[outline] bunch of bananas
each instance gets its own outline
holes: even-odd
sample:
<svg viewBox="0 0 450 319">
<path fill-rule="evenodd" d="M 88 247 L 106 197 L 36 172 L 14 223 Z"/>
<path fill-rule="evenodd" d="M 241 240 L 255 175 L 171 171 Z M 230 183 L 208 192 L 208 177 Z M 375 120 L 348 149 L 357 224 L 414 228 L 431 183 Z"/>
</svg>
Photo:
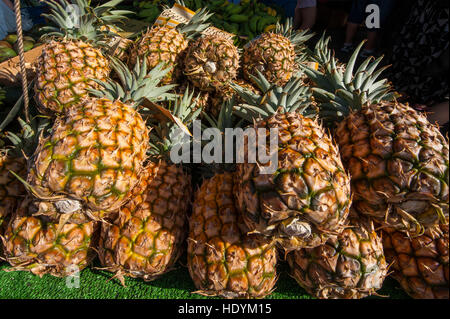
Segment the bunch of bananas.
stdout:
<svg viewBox="0 0 450 319">
<path fill-rule="evenodd" d="M 210 11 L 215 13 L 211 18 L 212 24 L 216 27 L 237 35 L 236 41 L 238 45 L 242 45 L 251 40 L 257 35 L 275 29 L 276 23 L 283 18 L 275 9 L 255 0 L 243 0 L 238 4 L 231 3 L 227 0 L 184 0 L 184 5 L 194 11 L 206 7 Z"/>
<path fill-rule="evenodd" d="M 133 3 L 134 8 L 136 9 L 138 18 L 143 21 L 150 22 L 148 23 L 153 23 L 156 19 L 161 13 L 161 5 L 165 3 L 165 1 L 157 0 L 151 0 L 139 1 L 135 0 Z"/>
</svg>

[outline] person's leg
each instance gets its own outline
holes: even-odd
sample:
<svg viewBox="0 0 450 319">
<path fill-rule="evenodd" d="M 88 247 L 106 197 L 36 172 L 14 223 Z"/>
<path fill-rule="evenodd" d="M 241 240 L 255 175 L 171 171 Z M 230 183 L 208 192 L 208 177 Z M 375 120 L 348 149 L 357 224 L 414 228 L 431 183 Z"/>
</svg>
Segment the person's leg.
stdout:
<svg viewBox="0 0 450 319">
<path fill-rule="evenodd" d="M 345 52 L 349 52 L 353 50 L 353 40 L 357 32 L 359 25 L 364 21 L 365 13 L 365 0 L 353 0 L 352 7 L 349 16 L 347 24 L 345 40 L 344 46 L 341 50 Z"/>
<path fill-rule="evenodd" d="M 302 30 L 312 29 L 316 21 L 317 9 L 316 7 L 310 7 L 306 8 L 302 8 L 300 9 L 301 13 L 301 18 L 302 22 L 300 28 Z"/>
<path fill-rule="evenodd" d="M 293 24 L 294 29 L 299 29 L 302 24 L 302 15 L 300 6 L 301 2 L 301 0 L 298 0 L 297 3 L 297 5 L 295 9 L 294 20 L 294 26 Z"/>
<path fill-rule="evenodd" d="M 352 22 L 348 22 L 347 25 L 346 31 L 345 42 L 347 44 L 351 44 L 353 43 L 353 39 L 357 32 L 359 26 L 360 25 Z"/>
<path fill-rule="evenodd" d="M 365 46 L 365 50 L 370 51 L 374 51 L 376 47 L 377 35 L 377 31 L 369 31 L 367 35 L 367 41 Z"/>
</svg>

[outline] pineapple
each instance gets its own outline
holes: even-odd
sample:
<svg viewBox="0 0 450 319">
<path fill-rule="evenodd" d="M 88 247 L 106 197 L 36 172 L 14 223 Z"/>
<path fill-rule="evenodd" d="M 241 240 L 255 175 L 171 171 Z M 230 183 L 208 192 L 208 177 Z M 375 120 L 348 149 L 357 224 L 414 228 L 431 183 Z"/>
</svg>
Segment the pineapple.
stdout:
<svg viewBox="0 0 450 319">
<path fill-rule="evenodd" d="M 392 264 L 391 268 L 393 277 L 397 280 L 405 291 L 412 297 L 418 299 L 449 299 L 449 228 L 448 223 L 445 225 L 441 224 L 428 229 L 423 235 L 413 238 L 408 238 L 406 234 L 388 228 L 383 230 L 382 234 L 383 238 L 383 243 L 387 261 Z"/>
<path fill-rule="evenodd" d="M 165 84 L 176 83 L 182 74 L 182 61 L 185 51 L 188 46 L 190 40 L 193 39 L 209 27 L 207 20 L 212 16 L 204 9 L 194 15 L 192 19 L 187 24 L 180 24 L 175 28 L 168 25 L 156 25 L 149 29 L 142 36 L 135 44 L 131 50 L 129 64 L 134 66 L 138 60 L 146 59 L 148 66 L 152 68 L 163 62 L 172 70 L 167 75 L 163 82 Z"/>
<path fill-rule="evenodd" d="M 253 235 L 247 235 L 239 227 L 242 222 L 239 217 L 239 212 L 233 197 L 233 175 L 229 173 L 215 174 L 211 179 L 205 180 L 195 196 L 192 215 L 189 221 L 190 228 L 188 243 L 188 266 L 190 274 L 200 294 L 230 298 L 262 298 L 271 293 L 277 280 L 276 269 L 277 258 L 276 249 L 270 240 Z"/>
<path fill-rule="evenodd" d="M 95 80 L 106 80 L 110 72 L 109 60 L 97 46 L 101 39 L 100 35 L 97 31 L 97 17 L 86 12 L 91 9 L 81 7 L 81 17 L 69 15 L 69 3 L 65 0 L 62 6 L 54 0 L 46 0 L 51 9 L 51 13 L 44 16 L 55 23 L 58 27 L 44 27 L 43 30 L 48 32 L 46 36 L 52 36 L 51 40 L 43 46 L 42 55 L 38 58 L 35 85 L 35 97 L 39 110 L 43 113 L 51 116 L 64 113 L 67 108 L 79 104 L 86 95 L 89 89 L 99 88 Z"/>
<path fill-rule="evenodd" d="M 258 70 L 267 78 L 269 82 L 283 87 L 291 78 L 297 69 L 297 65 L 296 61 L 297 57 L 305 48 L 304 43 L 312 37 L 312 34 L 307 34 L 307 31 L 297 32 L 292 30 L 292 22 L 289 18 L 284 26 L 277 24 L 275 32 L 271 32 L 263 33 L 248 44 L 245 48 L 242 58 L 242 65 L 244 74 L 247 79 L 251 81 L 251 75 L 256 76 Z"/>
<path fill-rule="evenodd" d="M 406 104 L 400 104 L 395 100 L 396 94 L 385 80 L 375 81 L 384 69 L 375 70 L 382 58 L 372 61 L 370 57 L 353 73 L 355 62 L 362 43 L 352 56 L 344 71 L 339 70 L 334 56 L 322 67 L 325 71 L 304 70 L 317 87 L 312 89 L 319 105 L 321 117 L 331 126 L 338 123 L 334 131 L 337 144 L 340 148 L 343 161 L 352 178 L 352 187 L 354 194 L 354 205 L 356 209 L 386 227 L 390 227 L 407 233 L 411 236 L 419 236 L 430 227 L 441 223 L 445 224 L 449 211 L 449 176 L 448 141 L 442 136 L 437 127 L 429 123 L 424 115 L 420 114 Z"/>
<path fill-rule="evenodd" d="M 108 270 L 115 273 L 117 278 L 124 284 L 124 275 L 151 281 L 171 270 L 182 252 L 182 245 L 186 235 L 186 218 L 190 200 L 190 178 L 181 167 L 171 164 L 164 160 L 160 160 L 149 163 L 142 175 L 141 181 L 135 189 L 131 200 L 120 209 L 116 218 L 112 223 L 104 223 L 102 227 L 101 239 L 98 251 L 101 263 Z"/>
<path fill-rule="evenodd" d="M 350 223 L 340 235 L 331 237 L 324 245 L 314 248 L 307 248 L 292 252 L 287 257 L 292 275 L 300 285 L 309 293 L 317 298 L 326 299 L 359 299 L 373 294 L 382 287 L 388 269 L 383 250 L 382 240 L 375 231 L 373 223 L 367 218 L 359 218 L 353 215 L 350 219 Z"/>
<path fill-rule="evenodd" d="M 81 206 L 94 212 L 113 212 L 122 206 L 139 180 L 148 147 L 148 130 L 140 114 L 128 105 L 117 100 L 113 102 L 105 98 L 87 98 L 76 107 L 69 108 L 64 115 L 57 118 L 53 125 L 51 135 L 42 138 L 32 159 L 27 180 L 34 195 L 42 199 L 55 201 L 58 209 L 63 213 L 69 213 Z"/>
<path fill-rule="evenodd" d="M 5 250 L 6 260 L 13 266 L 12 270 L 18 270 L 29 271 L 36 275 L 50 274 L 57 277 L 70 276 L 89 265 L 95 256 L 94 250 L 98 226 L 93 220 L 79 224 L 71 222 L 62 223 L 58 220 L 53 220 L 47 217 L 34 216 L 35 214 L 40 215 L 39 210 L 54 211 L 56 214 L 56 209 L 53 204 L 34 200 L 28 196 L 13 215 L 6 229 L 3 241 Z"/>
<path fill-rule="evenodd" d="M 301 79 L 293 78 L 284 88 L 274 87 L 259 72 L 259 78 L 254 78 L 263 93 L 262 97 L 235 86 L 238 93 L 248 104 L 237 107 L 237 113 L 249 122 L 255 122 L 255 128 L 278 129 L 278 163 L 276 172 L 272 174 L 263 174 L 260 165 L 246 162 L 237 165 L 235 198 L 245 223 L 252 232 L 277 238 L 285 251 L 316 247 L 324 243 L 330 235 L 339 234 L 348 215 L 351 202 L 350 187 L 350 179 L 343 167 L 338 150 L 324 130 L 316 120 L 310 117 L 316 112 L 310 109 L 308 90 L 301 85 Z"/>
<path fill-rule="evenodd" d="M 130 201 L 120 208 L 116 217 L 111 223 L 103 223 L 101 237 L 98 250 L 101 263 L 106 270 L 113 272 L 118 279 L 124 284 L 124 276 L 141 278 L 147 281 L 153 280 L 171 270 L 182 252 L 182 245 L 185 239 L 187 224 L 187 215 L 191 199 L 191 185 L 190 176 L 186 174 L 180 165 L 172 163 L 169 156 L 172 145 L 178 144 L 177 125 L 171 120 L 158 118 L 158 124 L 154 124 L 155 130 L 151 134 L 152 146 L 149 161 L 136 188 Z M 199 115 L 200 109 L 195 110 L 192 100 L 192 94 L 185 94 L 181 100 L 176 102 L 172 110 L 172 116 L 187 125 Z"/>
<path fill-rule="evenodd" d="M 277 280 L 276 270 L 277 258 L 276 247 L 271 239 L 256 235 L 247 235 L 248 229 L 246 229 L 236 205 L 233 197 L 234 180 L 232 170 L 234 165 L 219 163 L 202 164 L 202 175 L 205 179 L 196 193 L 193 205 L 193 212 L 189 219 L 188 258 L 188 268 L 199 294 L 229 298 L 262 298 L 271 293 Z M 233 108 L 233 100 L 224 103 L 218 116 L 213 118 L 205 114 L 204 116 L 211 126 L 220 130 L 223 136 L 226 129 L 234 127 Z M 222 159 L 225 153 L 222 149 Z"/>
<path fill-rule="evenodd" d="M 232 41 L 220 35 L 208 35 L 200 38 L 189 45 L 184 62 L 184 73 L 192 84 L 201 90 L 210 92 L 219 91 L 227 87 L 227 85 L 237 77 L 239 66 L 239 53 Z"/>
<path fill-rule="evenodd" d="M 64 212 L 80 205 L 84 206 L 84 211 L 95 219 L 103 219 L 121 207 L 127 200 L 133 188 L 137 185 L 147 157 L 148 143 L 148 130 L 139 111 L 144 112 L 146 108 L 141 104 L 146 100 L 152 102 L 174 99 L 175 95 L 168 93 L 175 85 L 159 86 L 161 81 L 170 70 L 163 68 L 163 63 L 148 72 L 146 62 L 136 64 L 134 70 L 130 71 L 120 60 L 113 60 L 112 65 L 122 83 L 118 83 L 111 80 L 106 82 L 98 81 L 99 90 L 90 89 L 90 93 L 95 97 L 86 99 L 79 106 L 68 109 L 65 115 L 57 118 L 50 136 L 42 140 L 36 151 L 28 179 L 37 196 L 43 198 L 52 197 L 66 207 L 60 210 Z"/>
</svg>

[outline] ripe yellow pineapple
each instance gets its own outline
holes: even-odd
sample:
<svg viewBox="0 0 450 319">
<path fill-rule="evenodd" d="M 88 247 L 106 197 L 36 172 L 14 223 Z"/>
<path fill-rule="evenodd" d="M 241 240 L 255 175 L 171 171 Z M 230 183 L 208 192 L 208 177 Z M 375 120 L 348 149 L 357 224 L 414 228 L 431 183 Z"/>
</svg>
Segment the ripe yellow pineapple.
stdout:
<svg viewBox="0 0 450 319">
<path fill-rule="evenodd" d="M 128 198 L 131 191 L 138 181 L 138 177 L 142 170 L 148 147 L 148 131 L 140 114 L 127 105 L 117 100 L 113 102 L 107 99 L 90 98 L 83 101 L 79 106 L 68 109 L 64 115 L 57 118 L 53 125 L 52 131 L 49 136 L 42 138 L 31 162 L 28 178 L 28 183 L 33 187 L 35 196 L 67 204 L 62 212 L 69 212 L 80 205 L 95 212 L 102 211 L 111 212 L 117 210 Z"/>
<path fill-rule="evenodd" d="M 339 234 L 348 215 L 351 202 L 350 187 L 350 179 L 343 167 L 338 150 L 317 120 L 307 117 L 314 116 L 315 110 L 310 110 L 311 105 L 307 88 L 303 87 L 301 79 L 292 79 L 285 88 L 273 87 L 259 72 L 259 78 L 254 78 L 262 92 L 263 97 L 235 86 L 239 94 L 251 108 L 244 105 L 237 107 L 237 113 L 250 123 L 254 122 L 255 128 L 278 129 L 278 160 L 275 173 L 265 174 L 261 169 L 264 165 L 246 162 L 237 165 L 235 193 L 237 204 L 250 231 L 277 238 L 282 248 L 287 251 L 308 247 L 312 248 L 323 244 L 330 235 Z"/>
<path fill-rule="evenodd" d="M 80 15 L 69 15 L 68 1 L 62 6 L 54 0 L 50 0 L 46 2 L 51 8 L 51 13 L 44 16 L 55 23 L 58 27 L 44 27 L 43 29 L 53 36 L 51 41 L 43 46 L 42 53 L 37 62 L 37 78 L 35 84 L 35 97 L 40 111 L 45 114 L 52 115 L 56 113 L 64 113 L 69 106 L 77 105 L 90 89 L 95 89 L 99 87 L 95 80 L 106 80 L 110 72 L 109 61 L 98 46 L 101 39 L 100 35 L 97 31 L 97 16 L 86 13 L 91 10 L 82 6 Z"/>
<path fill-rule="evenodd" d="M 321 67 L 322 71 L 305 70 L 317 87 L 312 89 L 319 106 L 321 117 L 332 126 L 337 123 L 334 133 L 344 163 L 352 178 L 352 189 L 354 193 L 354 205 L 360 212 L 371 217 L 383 226 L 406 232 L 412 237 L 421 235 L 429 228 L 441 223 L 446 225 L 449 212 L 449 152 L 448 141 L 442 135 L 437 127 L 428 122 L 425 116 L 419 113 L 406 104 L 401 104 L 394 100 L 396 96 L 386 79 L 376 81 L 383 69 L 375 70 L 382 58 L 372 61 L 370 58 L 363 62 L 356 72 L 352 72 L 362 43 L 352 56 L 344 71 L 336 67 L 338 63 L 333 57 Z"/>
<path fill-rule="evenodd" d="M 115 273 L 124 285 L 124 276 L 130 276 L 150 281 L 171 270 L 173 266 L 178 259 L 182 251 L 181 247 L 185 239 L 187 210 L 190 202 L 190 177 L 183 171 L 182 167 L 168 163 L 165 159 L 153 161 L 144 169 L 140 182 L 133 192 L 131 200 L 120 209 L 115 219 L 110 223 L 103 223 L 101 238 L 98 250 L 101 263 L 108 270 Z"/>
<path fill-rule="evenodd" d="M 38 61 L 37 74 L 37 78 L 35 88 L 36 99 L 42 113 L 48 114 L 65 112 L 71 106 L 79 104 L 82 98 L 88 94 L 88 89 L 93 89 L 98 88 L 98 84 L 93 80 L 107 80 L 110 71 L 109 66 L 109 62 L 100 50 L 87 43 L 80 41 L 53 41 L 45 45 Z"/>
<path fill-rule="evenodd" d="M 271 83 L 275 84 L 279 86 L 284 86 L 291 78 L 297 69 L 296 60 L 297 54 L 304 49 L 304 43 L 313 36 L 304 31 L 300 32 L 293 31 L 291 24 L 289 18 L 284 26 L 277 24 L 276 30 L 262 34 L 248 44 L 245 48 L 242 58 L 242 65 L 245 77 L 251 81 L 251 75 L 256 76 L 258 71 L 262 73 L 267 79 Z"/>
<path fill-rule="evenodd" d="M 184 60 L 184 73 L 192 84 L 201 90 L 206 91 L 219 91 L 224 88 L 237 77 L 239 66 L 239 54 L 238 50 L 230 40 L 220 35 L 208 35 L 200 38 L 190 44 Z"/>
<path fill-rule="evenodd" d="M 428 122 L 425 117 L 406 105 L 395 103 L 384 102 L 363 107 L 359 112 L 350 114 L 336 129 L 336 140 L 340 147 L 343 160 L 351 175 L 354 194 L 354 204 L 359 210 L 376 219 L 380 223 L 418 235 L 427 228 L 441 221 L 445 222 L 445 216 L 448 217 L 449 194 L 448 187 L 448 143 L 440 133 L 438 128 Z"/>
<path fill-rule="evenodd" d="M 230 298 L 262 298 L 271 293 L 277 280 L 276 270 L 277 258 L 276 248 L 270 240 L 253 235 L 248 236 L 239 228 L 242 224 L 233 196 L 233 175 L 229 173 L 215 174 L 211 179 L 205 180 L 196 194 L 193 205 L 193 213 L 189 220 L 190 229 L 188 243 L 188 266 L 190 274 L 200 294 Z"/>
<path fill-rule="evenodd" d="M 168 25 L 156 25 L 149 29 L 143 35 L 135 44 L 131 51 L 129 64 L 134 66 L 138 58 L 141 62 L 145 58 L 150 69 L 163 62 L 172 70 L 166 76 L 163 83 L 176 83 L 179 78 L 182 74 L 182 61 L 185 50 L 188 46 L 189 41 L 197 36 L 203 31 L 209 27 L 207 21 L 211 15 L 204 9 L 195 14 L 188 24 L 180 24 L 175 28 Z"/>
<path fill-rule="evenodd" d="M 383 251 L 382 239 L 376 233 L 372 222 L 367 218 L 360 218 L 356 216 L 352 216 L 346 228 L 340 235 L 331 237 L 325 244 L 315 248 L 307 248 L 292 252 L 287 257 L 292 275 L 300 285 L 310 294 L 320 299 L 359 299 L 373 294 L 382 287 L 388 268 Z"/>
<path fill-rule="evenodd" d="M 442 224 L 428 229 L 423 235 L 413 238 L 409 238 L 404 233 L 390 229 L 383 229 L 382 235 L 384 248 L 387 261 L 392 264 L 391 269 L 393 278 L 397 280 L 405 291 L 412 297 L 418 299 L 449 299 L 449 228 L 448 223 L 446 225 Z"/>
<path fill-rule="evenodd" d="M 110 223 L 103 224 L 100 244 L 98 249 L 100 260 L 105 269 L 115 273 L 117 278 L 124 284 L 124 276 L 138 277 L 150 281 L 171 270 L 182 251 L 182 245 L 185 239 L 187 216 L 191 198 L 191 185 L 190 176 L 185 173 L 180 165 L 171 162 L 170 157 L 171 147 L 178 142 L 177 124 L 162 116 L 157 119 L 157 123 L 152 123 L 155 130 L 151 132 L 150 137 L 153 146 L 150 150 L 151 155 L 147 166 L 144 170 L 139 183 L 134 191 L 130 201 L 120 208 L 116 218 Z M 188 92 L 170 109 L 172 115 L 189 127 L 191 120 L 195 120 L 200 112 L 191 101 L 192 95 Z"/>
<path fill-rule="evenodd" d="M 13 266 L 12 270 L 18 270 L 29 271 L 40 276 L 48 274 L 58 277 L 64 277 L 70 275 L 88 266 L 95 256 L 94 250 L 98 226 L 95 222 L 91 221 L 79 224 L 70 221 L 65 223 L 45 217 L 39 216 L 41 210 L 57 212 L 52 203 L 41 202 L 27 197 L 12 216 L 4 234 L 3 241 L 7 261 Z"/>
</svg>

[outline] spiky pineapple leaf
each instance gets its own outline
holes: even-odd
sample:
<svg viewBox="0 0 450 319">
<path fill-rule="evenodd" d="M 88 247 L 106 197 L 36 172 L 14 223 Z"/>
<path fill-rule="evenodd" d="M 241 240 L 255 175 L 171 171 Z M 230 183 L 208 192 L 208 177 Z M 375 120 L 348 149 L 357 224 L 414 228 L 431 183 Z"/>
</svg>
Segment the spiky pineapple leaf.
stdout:
<svg viewBox="0 0 450 319">
<path fill-rule="evenodd" d="M 262 73 L 257 70 L 257 76 L 252 76 L 253 82 L 258 86 L 263 95 L 256 94 L 232 82 L 231 86 L 236 92 L 246 103 L 235 106 L 235 111 L 237 115 L 250 122 L 257 118 L 266 118 L 280 112 L 296 112 L 307 117 L 315 116 L 316 112 L 311 104 L 311 93 L 308 87 L 304 86 L 300 78 L 294 77 L 283 87 L 278 87 L 269 83 Z"/>
</svg>

